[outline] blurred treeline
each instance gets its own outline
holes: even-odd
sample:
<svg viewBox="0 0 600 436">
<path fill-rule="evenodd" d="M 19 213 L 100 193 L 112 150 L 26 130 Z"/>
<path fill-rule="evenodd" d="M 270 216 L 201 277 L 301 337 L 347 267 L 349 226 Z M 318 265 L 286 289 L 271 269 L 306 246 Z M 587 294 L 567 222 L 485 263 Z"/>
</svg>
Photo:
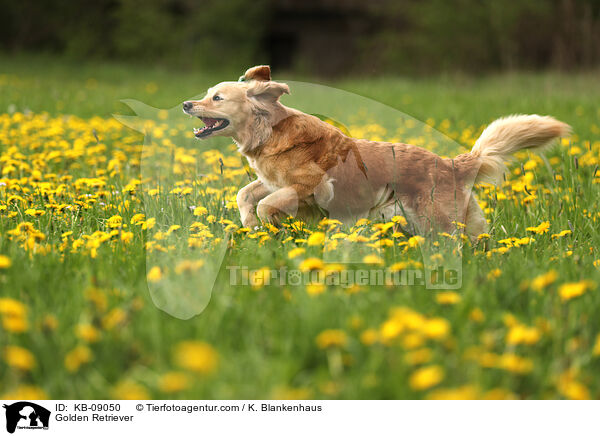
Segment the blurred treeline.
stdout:
<svg viewBox="0 0 600 436">
<path fill-rule="evenodd" d="M 46 0 L 4 0 L 0 17 L 0 48 L 5 52 L 45 52 L 75 59 L 114 59 L 216 69 L 243 68 L 251 64 L 269 62 L 274 68 L 299 70 L 309 73 L 328 75 L 359 73 L 400 73 L 419 74 L 458 70 L 470 72 L 481 72 L 514 69 L 573 69 L 592 68 L 600 65 L 600 0 L 530 0 L 510 1 L 488 0 L 323 0 L 100 0 L 88 1 Z"/>
</svg>

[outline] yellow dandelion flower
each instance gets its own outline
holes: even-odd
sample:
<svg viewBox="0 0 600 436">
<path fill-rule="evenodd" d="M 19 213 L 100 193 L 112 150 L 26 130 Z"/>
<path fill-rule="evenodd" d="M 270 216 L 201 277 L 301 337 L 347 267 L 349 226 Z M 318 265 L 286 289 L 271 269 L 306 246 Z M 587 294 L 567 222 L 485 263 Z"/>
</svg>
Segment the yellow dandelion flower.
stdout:
<svg viewBox="0 0 600 436">
<path fill-rule="evenodd" d="M 430 362 L 433 356 L 432 351 L 428 348 L 422 348 L 407 352 L 404 357 L 405 362 L 410 365 L 421 365 Z"/>
<path fill-rule="evenodd" d="M 402 262 L 397 262 L 393 264 L 389 267 L 389 270 L 393 272 L 397 272 L 405 269 L 409 267 L 411 265 L 407 262 L 401 261 Z"/>
<path fill-rule="evenodd" d="M 400 225 L 401 226 L 405 226 L 407 225 L 407 221 L 405 217 L 404 216 L 396 215 L 398 216 L 393 216 L 391 220 L 392 222 Z"/>
<path fill-rule="evenodd" d="M 145 215 L 143 214 L 136 214 L 131 218 L 130 223 L 130 224 L 135 225 L 144 221 L 145 219 Z"/>
<path fill-rule="evenodd" d="M 417 236 L 410 237 L 408 241 L 408 246 L 411 248 L 415 248 L 421 245 L 422 245 L 425 240 L 423 237 L 417 235 Z"/>
<path fill-rule="evenodd" d="M 116 228 L 121 227 L 122 223 L 123 220 L 121 216 L 117 215 L 114 215 L 107 220 L 107 224 L 109 228 Z"/>
<path fill-rule="evenodd" d="M 502 316 L 503 323 L 508 327 L 513 327 L 519 325 L 519 321 L 513 314 L 509 313 L 504 313 Z"/>
<path fill-rule="evenodd" d="M 147 400 L 151 398 L 148 392 L 145 387 L 133 381 L 125 380 L 120 382 L 111 390 L 112 398 L 119 400 Z"/>
<path fill-rule="evenodd" d="M 384 263 L 383 259 L 377 255 L 371 254 L 372 255 L 367 255 L 363 258 L 363 262 L 366 264 L 373 265 L 383 265 Z"/>
<path fill-rule="evenodd" d="M 322 283 L 311 283 L 306 286 L 306 290 L 308 294 L 312 296 L 321 294 L 326 291 L 326 286 Z"/>
<path fill-rule="evenodd" d="M 215 372 L 218 366 L 219 356 L 217 352 L 210 344 L 199 341 L 183 341 L 175 346 L 174 355 L 174 361 L 177 366 L 189 370 L 202 374 L 209 374 Z"/>
<path fill-rule="evenodd" d="M 531 288 L 536 291 L 540 292 L 555 282 L 558 277 L 557 271 L 551 270 L 546 273 L 538 276 L 533 279 L 531 283 Z"/>
<path fill-rule="evenodd" d="M 26 215 L 35 217 L 37 216 L 41 216 L 45 214 L 45 211 L 41 210 L 32 209 L 28 209 L 23 213 Z"/>
<path fill-rule="evenodd" d="M 29 325 L 26 318 L 22 317 L 8 316 L 4 316 L 2 319 L 2 323 L 3 329 L 9 332 L 16 333 L 22 333 L 28 330 Z"/>
<path fill-rule="evenodd" d="M 120 307 L 116 307 L 109 311 L 102 319 L 102 327 L 107 330 L 110 330 L 121 324 L 126 320 L 127 316 L 126 312 L 122 309 Z"/>
<path fill-rule="evenodd" d="M 381 327 L 380 334 L 382 339 L 385 344 L 389 342 L 400 335 L 405 329 L 405 324 L 396 318 L 387 320 Z"/>
<path fill-rule="evenodd" d="M 407 349 L 414 349 L 423 346 L 425 339 L 423 335 L 419 332 L 410 332 L 403 337 L 401 341 L 402 346 Z"/>
<path fill-rule="evenodd" d="M 475 322 L 481 323 L 485 320 L 485 316 L 483 312 L 480 308 L 474 308 L 469 314 L 469 319 Z"/>
<path fill-rule="evenodd" d="M 42 325 L 44 329 L 51 331 L 55 330 L 58 326 L 59 325 L 58 320 L 54 315 L 49 314 L 44 317 L 44 318 L 42 322 Z"/>
<path fill-rule="evenodd" d="M 530 231 L 537 234 L 543 234 L 548 232 L 550 227 L 550 221 L 546 221 L 541 223 L 537 226 L 535 227 L 529 227 L 525 229 L 528 231 Z"/>
<path fill-rule="evenodd" d="M 593 288 L 594 283 L 590 281 L 584 280 L 585 281 L 565 283 L 560 286 L 558 291 L 560 297 L 562 301 L 567 301 L 582 295 L 587 291 Z"/>
<path fill-rule="evenodd" d="M 11 267 L 12 263 L 11 259 L 8 257 L 4 255 L 0 255 L 0 269 L 6 269 L 10 267 Z"/>
<path fill-rule="evenodd" d="M 264 267 L 257 270 L 250 271 L 249 276 L 248 274 L 249 283 L 252 287 L 252 288 L 256 290 L 269 284 L 271 277 L 271 271 L 268 267 Z"/>
<path fill-rule="evenodd" d="M 353 284 L 345 289 L 345 292 L 348 294 L 355 294 L 363 291 L 364 289 L 363 287 L 357 284 Z"/>
<path fill-rule="evenodd" d="M 106 295 L 102 291 L 97 288 L 93 287 L 85 291 L 85 295 L 88 300 L 92 302 L 98 311 L 102 312 L 106 309 L 108 304 Z"/>
<path fill-rule="evenodd" d="M 538 163 L 536 160 L 530 159 L 523 165 L 524 170 L 528 171 L 536 168 L 538 164 Z"/>
<path fill-rule="evenodd" d="M 183 260 L 176 265 L 175 270 L 176 274 L 188 273 L 194 271 L 198 270 L 204 266 L 204 260 L 200 259 L 196 260 Z"/>
<path fill-rule="evenodd" d="M 173 371 L 165 373 L 161 376 L 158 382 L 158 388 L 163 392 L 168 393 L 172 393 L 181 391 L 185 389 L 190 386 L 190 379 L 185 373 Z"/>
<path fill-rule="evenodd" d="M 448 321 L 442 318 L 432 318 L 424 323 L 422 331 L 428 337 L 432 339 L 437 339 L 437 340 L 446 338 L 450 331 L 450 325 Z"/>
<path fill-rule="evenodd" d="M 451 223 L 455 225 L 457 229 L 462 229 L 466 228 L 466 224 L 461 222 L 455 221 L 454 221 Z"/>
<path fill-rule="evenodd" d="M 147 275 L 147 277 L 148 281 L 153 282 L 157 282 L 161 280 L 163 276 L 161 268 L 159 266 L 155 266 L 150 269 L 150 270 Z"/>
<path fill-rule="evenodd" d="M 360 338 L 361 343 L 362 343 L 367 346 L 371 346 L 379 341 L 379 332 L 375 329 L 367 329 L 361 333 Z"/>
<path fill-rule="evenodd" d="M 330 239 L 335 240 L 340 239 L 344 239 L 348 237 L 347 233 L 339 232 L 332 235 L 331 235 Z"/>
<path fill-rule="evenodd" d="M 310 258 L 303 260 L 299 266 L 299 269 L 304 272 L 314 270 L 324 269 L 323 268 L 324 265 L 321 259 L 316 258 L 312 257 L 314 258 Z"/>
<path fill-rule="evenodd" d="M 90 324 L 80 324 L 76 326 L 75 331 L 76 336 L 84 341 L 92 343 L 98 341 L 100 337 L 100 331 L 95 327 Z"/>
<path fill-rule="evenodd" d="M 92 359 L 92 352 L 88 347 L 84 346 L 78 346 L 66 354 L 64 361 L 65 368 L 70 372 L 76 372 L 80 367 L 82 365 L 91 361 Z"/>
<path fill-rule="evenodd" d="M 499 269 L 497 268 L 492 270 L 487 274 L 487 278 L 490 280 L 492 280 L 499 277 L 502 273 L 503 272 Z"/>
<path fill-rule="evenodd" d="M 461 301 L 461 297 L 458 293 L 449 291 L 447 292 L 441 292 L 436 295 L 436 299 L 437 303 L 444 305 L 451 305 L 456 304 Z"/>
<path fill-rule="evenodd" d="M 538 342 L 540 338 L 540 333 L 538 329 L 534 327 L 530 327 L 523 325 L 516 325 L 510 328 L 507 334 L 506 339 L 507 344 L 512 345 L 520 345 L 518 344 L 532 345 Z"/>
<path fill-rule="evenodd" d="M 175 232 L 182 228 L 181 227 L 180 225 L 171 225 L 165 234 L 170 235 L 174 232 Z"/>
<path fill-rule="evenodd" d="M 409 384 L 412 389 L 417 391 L 424 390 L 428 389 L 439 384 L 443 380 L 444 376 L 444 371 L 442 367 L 438 365 L 433 365 L 417 369 L 414 373 L 412 373 L 409 379 Z"/>
<path fill-rule="evenodd" d="M 591 398 L 590 393 L 587 387 L 577 380 L 575 378 L 575 374 L 571 371 L 567 371 L 559 377 L 557 384 L 558 391 L 566 398 L 572 400 L 587 400 Z"/>
<path fill-rule="evenodd" d="M 289 259 L 293 259 L 305 253 L 306 250 L 304 248 L 298 247 L 297 248 L 291 249 L 288 253 L 288 257 Z"/>
<path fill-rule="evenodd" d="M 556 234 L 552 234 L 551 237 L 551 239 L 561 238 L 572 233 L 572 231 L 570 230 L 564 230 Z"/>
<path fill-rule="evenodd" d="M 427 397 L 427 399 L 432 400 L 475 400 L 479 398 L 479 391 L 477 387 L 469 385 L 465 385 L 457 388 L 443 389 L 438 389 L 430 393 Z"/>
<path fill-rule="evenodd" d="M 205 207 L 201 206 L 194 208 L 193 215 L 196 216 L 203 216 L 207 214 L 208 214 L 208 209 Z"/>
<path fill-rule="evenodd" d="M 496 364 L 499 368 L 512 372 L 522 374 L 531 372 L 533 368 L 533 363 L 530 359 L 521 357 L 514 354 L 504 354 L 498 357 Z"/>
<path fill-rule="evenodd" d="M 126 244 L 130 243 L 132 240 L 134 236 L 133 232 L 122 232 L 121 235 L 121 240 Z"/>
<path fill-rule="evenodd" d="M 312 246 L 318 246 L 322 245 L 325 240 L 325 233 L 321 232 L 315 232 L 311 234 L 307 240 L 307 245 Z"/>
<path fill-rule="evenodd" d="M 44 390 L 36 386 L 30 385 L 20 385 L 15 389 L 4 393 L 0 395 L 0 400 L 45 400 L 48 398 Z"/>
<path fill-rule="evenodd" d="M 354 225 L 355 227 L 359 227 L 364 226 L 369 224 L 370 222 L 369 220 L 365 218 L 360 218 L 362 219 L 357 220 Z"/>
<path fill-rule="evenodd" d="M 593 356 L 600 356 L 600 335 L 599 333 L 596 337 L 595 342 L 592 353 Z"/>
<path fill-rule="evenodd" d="M 347 343 L 347 337 L 345 332 L 341 330 L 337 329 L 330 329 L 322 332 L 317 336 L 315 340 L 318 347 L 324 349 L 334 347 L 344 347 Z"/>
<path fill-rule="evenodd" d="M 26 306 L 20 302 L 11 298 L 0 298 L 0 315 L 14 317 L 26 317 Z"/>
<path fill-rule="evenodd" d="M 6 346 L 4 349 L 4 359 L 9 366 L 25 371 L 31 370 L 36 364 L 35 359 L 32 353 L 28 350 L 24 348 L 17 346 Z"/>
</svg>

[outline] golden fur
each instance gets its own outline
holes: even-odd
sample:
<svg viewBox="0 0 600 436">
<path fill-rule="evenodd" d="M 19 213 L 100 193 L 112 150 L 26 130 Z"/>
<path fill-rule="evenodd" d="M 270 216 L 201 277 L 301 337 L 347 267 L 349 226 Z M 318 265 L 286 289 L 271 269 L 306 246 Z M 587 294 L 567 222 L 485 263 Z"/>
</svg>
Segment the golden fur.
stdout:
<svg viewBox="0 0 600 436">
<path fill-rule="evenodd" d="M 556 138 L 568 134 L 569 126 L 552 118 L 535 115 L 517 115 L 496 120 L 487 127 L 471 151 L 451 159 L 444 159 L 427 150 L 407 144 L 368 141 L 348 137 L 335 127 L 315 117 L 285 106 L 278 99 L 285 93 L 289 93 L 288 85 L 271 80 L 269 66 L 258 66 L 248 70 L 239 82 L 223 82 L 210 89 L 203 100 L 184 102 L 184 112 L 212 122 L 216 119 L 228 121 L 229 125 L 206 135 L 231 136 L 259 178 L 239 191 L 237 200 L 243 226 L 256 227 L 260 221 L 276 224 L 285 216 L 317 217 L 327 213 L 330 217 L 349 223 L 363 217 L 388 220 L 397 214 L 405 217 L 408 223 L 406 230 L 412 233 L 425 233 L 432 230 L 451 232 L 456 229 L 455 221 L 466 223 L 466 231 L 472 239 L 487 230 L 487 223 L 471 190 L 473 183 L 480 181 L 498 181 L 504 170 L 504 163 L 512 153 L 522 149 L 543 147 Z"/>
</svg>

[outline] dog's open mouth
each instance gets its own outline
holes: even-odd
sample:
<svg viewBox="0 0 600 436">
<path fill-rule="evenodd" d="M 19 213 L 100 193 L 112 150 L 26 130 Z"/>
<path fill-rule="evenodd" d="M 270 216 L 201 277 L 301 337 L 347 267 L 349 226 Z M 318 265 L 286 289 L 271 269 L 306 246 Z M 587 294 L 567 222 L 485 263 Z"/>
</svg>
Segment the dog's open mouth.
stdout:
<svg viewBox="0 0 600 436">
<path fill-rule="evenodd" d="M 229 121 L 226 119 L 218 118 L 198 117 L 204 122 L 205 126 L 199 129 L 194 128 L 194 135 L 198 138 L 202 138 L 207 136 L 216 131 L 223 129 L 229 125 Z"/>
</svg>

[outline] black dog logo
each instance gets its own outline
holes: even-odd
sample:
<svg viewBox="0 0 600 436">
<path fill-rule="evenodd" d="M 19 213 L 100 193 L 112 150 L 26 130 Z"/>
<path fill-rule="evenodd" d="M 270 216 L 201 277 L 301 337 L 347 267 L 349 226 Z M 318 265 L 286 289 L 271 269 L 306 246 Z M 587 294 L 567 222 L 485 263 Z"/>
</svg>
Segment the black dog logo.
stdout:
<svg viewBox="0 0 600 436">
<path fill-rule="evenodd" d="M 14 433 L 16 428 L 33 429 L 48 429 L 50 416 L 51 412 L 43 407 L 31 402 L 21 401 L 12 404 L 3 406 L 6 410 L 6 428 L 9 433 Z"/>
</svg>

